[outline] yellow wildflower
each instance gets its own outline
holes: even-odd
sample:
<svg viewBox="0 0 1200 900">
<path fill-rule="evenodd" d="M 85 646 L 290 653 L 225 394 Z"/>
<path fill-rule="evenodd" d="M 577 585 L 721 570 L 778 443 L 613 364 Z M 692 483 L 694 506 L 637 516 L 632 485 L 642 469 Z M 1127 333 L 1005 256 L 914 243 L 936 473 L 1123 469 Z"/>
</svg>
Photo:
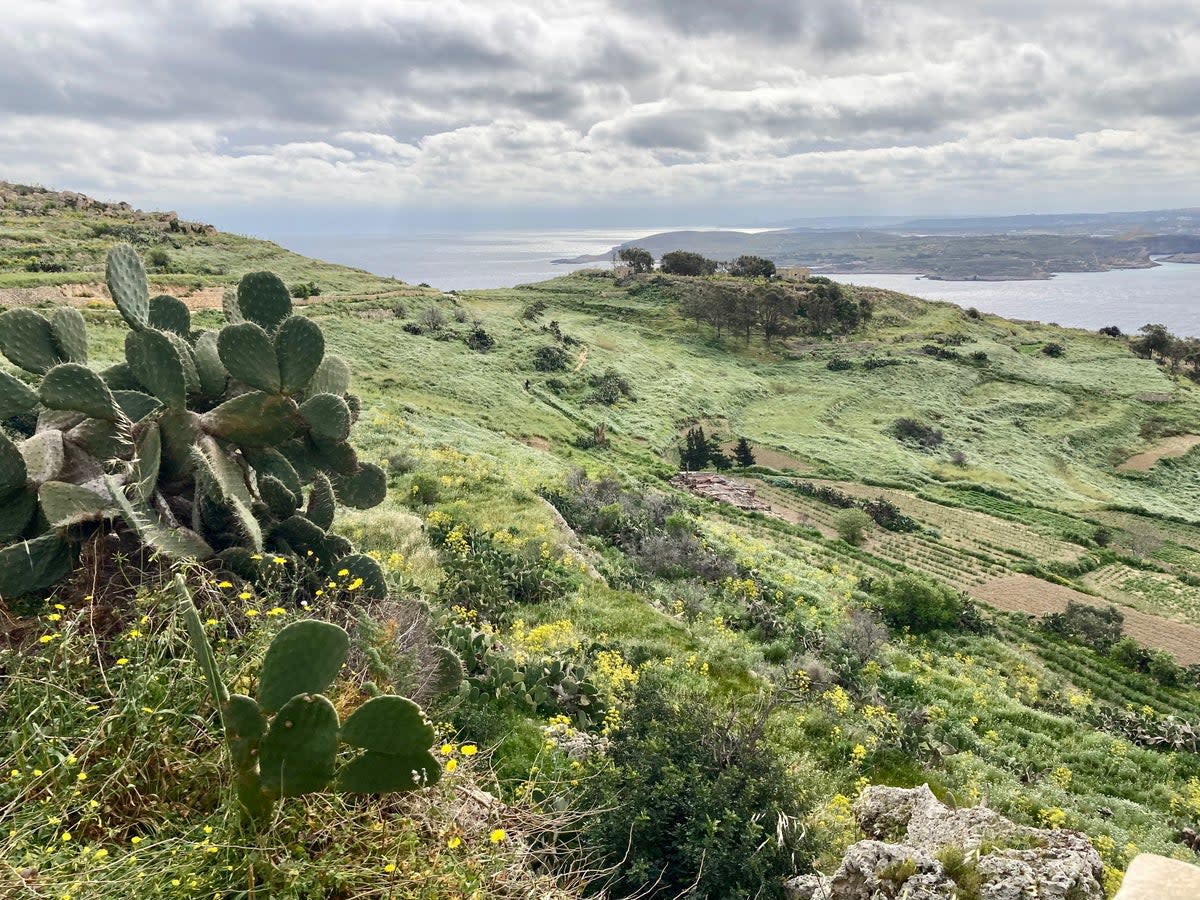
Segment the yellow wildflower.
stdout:
<svg viewBox="0 0 1200 900">
<path fill-rule="evenodd" d="M 462 755 L 469 757 L 475 755 L 478 751 L 478 747 L 474 744 L 464 744 L 461 748 Z"/>
<path fill-rule="evenodd" d="M 497 844 L 503 842 L 507 836 L 504 829 L 497 828 L 491 832 L 489 838 L 492 843 Z"/>
</svg>

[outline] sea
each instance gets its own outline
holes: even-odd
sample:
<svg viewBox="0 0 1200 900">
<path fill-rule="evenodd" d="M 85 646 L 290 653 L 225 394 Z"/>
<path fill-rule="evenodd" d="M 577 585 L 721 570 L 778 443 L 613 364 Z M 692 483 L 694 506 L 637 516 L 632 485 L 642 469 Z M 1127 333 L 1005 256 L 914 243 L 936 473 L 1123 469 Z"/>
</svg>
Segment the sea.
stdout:
<svg viewBox="0 0 1200 900">
<path fill-rule="evenodd" d="M 681 230 L 718 230 L 711 226 L 672 224 L 623 228 L 528 230 L 380 235 L 280 234 L 268 236 L 294 252 L 445 290 L 462 290 L 509 287 L 557 277 L 579 268 L 603 267 L 608 263 L 562 264 L 552 260 L 605 253 L 618 244 L 658 232 Z M 1093 330 L 1113 324 L 1129 334 L 1148 323 L 1160 323 L 1176 334 L 1200 337 L 1200 264 L 1161 263 L 1158 267 L 1093 273 L 1063 273 L 1042 281 L 964 282 L 928 280 L 909 274 L 867 273 L 829 274 L 840 281 L 891 289 L 934 300 L 942 300 L 1015 319 L 1030 319 Z M 762 231 L 758 228 L 736 228 L 745 231 Z"/>
</svg>

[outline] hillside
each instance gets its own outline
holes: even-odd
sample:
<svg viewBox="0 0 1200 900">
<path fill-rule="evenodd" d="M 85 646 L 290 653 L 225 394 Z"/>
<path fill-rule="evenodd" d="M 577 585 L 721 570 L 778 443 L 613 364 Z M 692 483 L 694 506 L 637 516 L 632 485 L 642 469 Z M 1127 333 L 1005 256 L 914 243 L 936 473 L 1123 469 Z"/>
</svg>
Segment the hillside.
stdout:
<svg viewBox="0 0 1200 900">
<path fill-rule="evenodd" d="M 771 258 L 779 265 L 807 266 L 818 272 L 855 273 L 905 273 L 946 280 L 1042 280 L 1060 272 L 1093 272 L 1156 266 L 1155 257 L 1187 263 L 1200 249 L 1200 235 L 1196 234 L 1195 216 L 1190 217 L 1182 224 L 1172 221 L 1157 223 L 1155 231 L 1136 225 L 1111 233 L 1081 232 L 1063 224 L 1059 234 L 1048 223 L 1045 230 L 1015 228 L 1004 220 L 967 221 L 959 228 L 948 230 L 945 222 L 908 222 L 885 228 L 837 229 L 785 229 L 754 233 L 731 231 L 683 231 L 659 233 L 627 242 L 614 250 L 637 245 L 657 257 L 680 248 L 719 260 L 732 260 L 743 254 Z M 573 258 L 564 262 L 601 262 L 610 258 L 612 253 Z"/>
<path fill-rule="evenodd" d="M 86 318 L 93 365 L 119 363 L 128 330 L 98 283 L 113 235 L 170 253 L 172 273 L 151 274 L 156 283 L 221 287 L 263 266 L 322 289 L 301 308 L 353 370 L 361 408 L 354 439 L 362 456 L 386 468 L 389 498 L 370 511 L 338 510 L 338 528 L 381 561 L 399 604 L 366 610 L 365 620 L 396 630 L 405 602 L 427 600 L 438 636 L 464 658 L 466 688 L 426 703 L 456 770 L 428 792 L 359 803 L 318 795 L 286 801 L 273 832 L 249 838 L 216 789 L 221 758 L 212 712 L 182 656 L 171 606 L 149 589 L 113 613 L 120 625 L 97 639 L 90 599 L 66 590 L 33 607 L 9 608 L 3 706 L 16 712 L 12 775 L 0 791 L 8 885 L 88 898 L 128 895 L 128 880 L 151 874 L 151 896 L 241 896 L 256 882 L 275 896 L 536 896 L 648 895 L 779 896 L 784 875 L 833 869 L 859 833 L 849 806 L 868 784 L 930 785 L 939 798 L 964 807 L 983 801 L 1019 824 L 1083 830 L 1104 859 L 1108 893 L 1140 850 L 1194 860 L 1200 816 L 1200 685 L 1200 597 L 1200 453 L 1186 436 L 1200 430 L 1200 389 L 1165 366 L 1133 355 L 1123 340 L 1053 326 L 1013 322 L 889 292 L 858 290 L 874 309 L 869 322 L 846 335 L 722 336 L 682 315 L 681 303 L 703 280 L 590 272 L 510 289 L 448 295 L 293 256 L 276 246 L 118 209 L 7 208 L 0 223 L 3 259 L 67 259 L 68 272 L 0 271 L 0 285 L 60 289 L 60 295 L 4 294 L 3 303 L 74 304 Z M 231 624 L 222 650 L 231 674 L 250 682 L 266 641 L 282 623 L 306 615 L 284 596 L 213 584 L 212 615 Z M 760 464 L 723 474 L 769 508 L 745 511 L 672 485 L 686 431 L 698 424 L 725 443 L 746 437 Z M 1121 608 L 1128 642 L 1099 653 L 1077 632 L 1040 628 L 1036 617 L 1065 611 L 1069 600 Z M 845 506 L 883 498 L 895 529 L 869 522 L 858 545 L 838 538 Z M 220 325 L 220 293 L 196 291 L 193 325 Z M 898 440 L 895 423 L 905 417 L 941 435 L 938 441 Z M 575 673 L 537 695 L 555 662 Z M 66 827 L 95 859 L 89 864 L 62 836 Z M 92 703 L 108 725 L 96 727 L 75 697 Z M 595 686 L 596 707 L 580 701 L 583 683 Z"/>
</svg>

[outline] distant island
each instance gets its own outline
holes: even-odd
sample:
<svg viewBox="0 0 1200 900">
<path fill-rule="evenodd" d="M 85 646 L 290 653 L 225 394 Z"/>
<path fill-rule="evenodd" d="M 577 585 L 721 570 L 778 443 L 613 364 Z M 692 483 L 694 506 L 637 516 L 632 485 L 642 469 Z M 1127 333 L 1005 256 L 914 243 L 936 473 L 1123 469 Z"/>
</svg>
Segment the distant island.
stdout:
<svg viewBox="0 0 1200 900">
<path fill-rule="evenodd" d="M 619 249 L 638 245 L 657 257 L 678 248 L 723 261 L 747 254 L 769 258 L 781 266 L 804 265 L 816 272 L 912 274 L 938 280 L 1036 280 L 1067 272 L 1090 272 L 1154 267 L 1159 259 L 1185 263 L 1200 263 L 1200 209 L 1183 209 L 1145 212 L 954 219 L 915 219 L 884 223 L 865 221 L 860 228 L 847 221 L 798 225 L 757 233 L 738 231 L 684 231 L 662 232 L 616 246 L 610 253 L 579 256 L 554 262 L 574 264 L 607 261 Z"/>
</svg>

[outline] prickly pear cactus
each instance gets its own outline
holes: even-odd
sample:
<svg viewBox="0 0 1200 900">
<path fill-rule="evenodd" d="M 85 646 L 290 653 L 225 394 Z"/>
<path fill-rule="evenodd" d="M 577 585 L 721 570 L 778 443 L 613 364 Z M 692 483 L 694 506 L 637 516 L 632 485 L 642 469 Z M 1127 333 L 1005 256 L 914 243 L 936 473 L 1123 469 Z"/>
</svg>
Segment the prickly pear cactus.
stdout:
<svg viewBox="0 0 1200 900">
<path fill-rule="evenodd" d="M 98 372 L 88 367 L 86 324 L 77 309 L 58 309 L 48 316 L 27 308 L 0 312 L 0 351 L 21 373 L 0 372 L 0 599 L 41 593 L 72 572 L 80 544 L 99 529 L 120 522 L 154 553 L 213 561 L 252 581 L 278 569 L 277 559 L 287 560 L 289 580 L 314 592 L 333 580 L 338 587 L 380 597 L 387 589 L 380 565 L 331 531 L 337 503 L 364 509 L 380 504 L 386 495 L 386 475 L 378 466 L 360 461 L 349 439 L 359 401 L 350 393 L 350 370 L 344 360 L 326 352 L 321 327 L 293 311 L 289 294 L 279 277 L 267 272 L 247 274 L 223 304 L 228 324 L 218 331 L 194 330 L 189 309 L 175 297 L 150 295 L 141 261 L 131 246 L 118 245 L 109 252 L 106 275 L 112 297 L 127 326 L 124 362 Z"/>
<path fill-rule="evenodd" d="M 260 673 L 257 699 L 230 693 L 219 674 L 214 655 L 191 596 L 182 577 L 176 576 L 175 585 L 192 648 L 222 719 L 240 803 L 251 819 L 266 820 L 278 799 L 320 791 L 331 785 L 342 792 L 374 794 L 413 790 L 438 783 L 442 770 L 431 750 L 436 734 L 417 703 L 396 695 L 374 696 L 341 722 L 332 702 L 323 693 L 333 682 L 349 652 L 349 637 L 339 625 L 313 620 L 301 620 L 282 628 L 270 645 Z"/>
</svg>

